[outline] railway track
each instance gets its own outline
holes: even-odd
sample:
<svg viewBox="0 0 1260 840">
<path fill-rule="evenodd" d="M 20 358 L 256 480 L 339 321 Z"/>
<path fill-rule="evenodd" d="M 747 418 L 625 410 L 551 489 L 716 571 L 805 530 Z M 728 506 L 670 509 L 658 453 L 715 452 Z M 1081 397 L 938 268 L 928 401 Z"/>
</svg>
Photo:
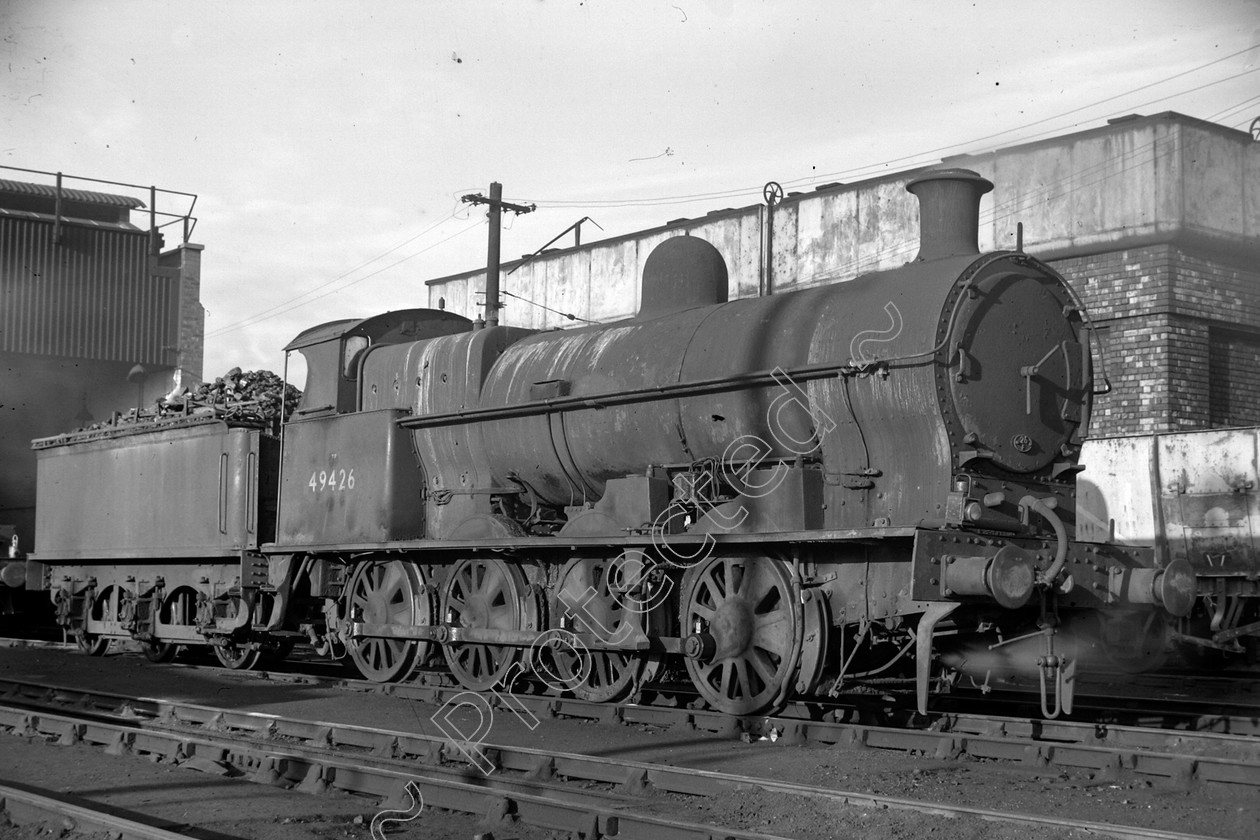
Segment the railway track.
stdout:
<svg viewBox="0 0 1260 840">
<path fill-rule="evenodd" d="M 1180 743 L 1185 736 L 1156 736 L 1154 730 L 1260 736 L 1260 678 L 1250 674 L 1222 676 L 1169 675 L 1177 684 L 1171 688 L 1154 676 L 1138 677 L 1131 687 L 1088 683 L 1079 691 L 1073 720 L 1040 721 L 1039 728 L 1050 742 L 1091 743 L 1109 738 L 1115 744 L 1131 729 L 1144 748 L 1155 748 L 1158 742 Z M 833 732 L 856 732 L 856 723 L 846 728 L 832 724 L 884 716 L 883 702 L 872 715 L 847 701 L 793 703 L 773 718 L 739 718 L 694 709 L 696 696 L 682 687 L 672 687 L 666 694 L 656 693 L 652 705 L 591 703 L 573 698 L 510 693 L 514 701 L 535 714 L 656 725 L 678 725 L 679 709 L 686 708 L 684 725 L 726 735 L 783 736 L 802 742 L 852 742 L 854 736 L 830 737 Z M 982 693 L 963 688 L 937 698 L 938 711 L 927 721 L 917 720 L 913 730 L 984 733 L 1004 722 L 1018 730 L 1021 721 L 1040 720 L 1035 690 L 1014 677 Z M 337 675 L 341 668 L 327 660 L 297 658 L 274 670 L 231 671 L 234 675 L 273 682 L 317 685 L 354 692 L 379 694 L 441 705 L 464 690 L 442 671 L 421 671 L 410 682 L 380 683 Z M 0 646 L 76 650 L 75 644 L 0 638 Z M 162 667 L 224 672 L 220 666 L 177 662 Z M 918 740 L 911 738 L 906 749 L 920 749 Z M 1254 692 L 1255 702 L 1239 700 Z"/>
<path fill-rule="evenodd" d="M 1257 718 L 1213 716 L 1210 725 L 1192 729 L 1124 725 L 1098 721 L 1044 720 L 1009 715 L 943 712 L 914 728 L 853 723 L 845 719 L 852 709 L 838 706 L 828 710 L 816 704 L 794 704 L 778 716 L 736 718 L 717 712 L 689 708 L 686 704 L 660 705 L 593 703 L 574 698 L 501 692 L 511 704 L 539 718 L 564 717 L 620 724 L 635 724 L 665 728 L 689 728 L 729 737 L 768 738 L 788 744 L 840 745 L 901 751 L 954 759 L 966 757 L 1016 762 L 1024 765 L 1110 773 L 1129 772 L 1186 786 L 1196 783 L 1218 783 L 1260 787 L 1260 740 L 1255 737 Z M 351 691 L 382 694 L 442 706 L 464 692 L 433 672 L 428 681 L 391 684 L 272 671 L 236 672 L 272 682 L 325 685 Z"/>
<path fill-rule="evenodd" d="M 1260 735 L 1260 674 L 1245 672 L 1215 675 L 1195 674 L 1159 674 L 1125 675 L 1123 681 L 1117 681 L 1113 675 L 1078 674 L 1078 687 L 1073 716 L 1087 715 L 1097 721 L 1140 721 L 1167 727 Z M 1039 690 L 1036 680 L 1025 677 L 1009 677 L 982 691 L 963 686 L 939 700 L 946 707 L 1004 707 L 1026 709 L 1033 714 L 1039 706 Z"/>
<path fill-rule="evenodd" d="M 1188 838 L 1194 835 L 1027 813 L 1008 812 L 782 782 L 766 778 L 498 744 L 479 743 L 479 757 L 493 766 L 471 774 L 471 766 L 480 763 L 464 746 L 450 740 L 404 732 L 283 717 L 166 700 L 139 698 L 38 684 L 0 681 L 0 727 L 21 735 L 102 746 L 116 754 L 144 754 L 174 761 L 207 760 L 234 768 L 259 782 L 287 785 L 313 794 L 332 788 L 381 799 L 381 808 L 406 808 L 409 782 L 434 806 L 480 814 L 508 823 L 518 820 L 553 830 L 581 831 L 590 836 L 672 838 L 770 838 L 768 834 L 653 817 L 641 812 L 646 790 L 699 798 L 752 789 L 780 796 L 794 796 L 833 804 L 896 809 L 947 817 L 969 817 L 1014 825 L 1064 828 L 1122 838 Z M 1218 769 L 1200 775 L 1198 779 L 1260 786 L 1254 752 L 1248 760 L 1198 756 L 1203 767 L 1247 767 L 1251 770 L 1228 780 Z M 1002 737 L 967 735 L 963 738 L 1018 746 L 1022 738 L 1006 729 Z M 1041 766 L 1049 753 L 1041 748 L 1017 758 Z M 1130 769 L 1166 775 L 1152 763 L 1138 762 Z M 883 746 L 882 738 L 867 734 L 866 746 Z M 1098 754 L 1099 750 L 1077 746 L 1071 752 Z M 1193 749 L 1202 750 L 1211 740 L 1195 739 Z M 957 745 L 959 734 L 942 732 Z M 1229 739 L 1215 735 L 1216 747 Z"/>
<path fill-rule="evenodd" d="M 103 832 L 117 840 L 204 840 L 205 833 L 190 835 L 179 830 L 182 826 L 173 826 L 134 812 L 93 802 L 87 799 L 43 789 L 6 779 L 0 779 L 0 813 L 13 824 L 19 826 L 52 823 L 52 833 L 73 831 L 92 832 Z"/>
<path fill-rule="evenodd" d="M 1149 701 L 1142 715 L 1154 721 L 1152 725 L 1122 725 L 1106 714 L 1107 698 L 1087 695 L 1080 707 L 1105 713 L 1086 720 L 1044 720 L 1009 714 L 944 711 L 913 727 L 873 725 L 851 721 L 855 710 L 845 705 L 793 704 L 777 716 L 741 718 L 690 707 L 686 695 L 667 697 L 664 705 L 593 703 L 570 697 L 500 692 L 508 702 L 538 718 L 562 717 L 612 723 L 698 730 L 728 737 L 767 738 L 789 744 L 842 745 L 901 751 L 954 759 L 966 757 L 1017 762 L 1034 767 L 1053 767 L 1109 773 L 1128 771 L 1155 779 L 1169 779 L 1182 786 L 1202 782 L 1260 786 L 1260 721 L 1260 708 L 1234 715 L 1200 711 L 1192 718 L 1181 718 L 1168 709 L 1154 711 Z M 290 663 L 302 671 L 233 671 L 235 676 L 272 682 L 331 687 L 352 692 L 379 694 L 442 706 L 465 691 L 441 672 L 422 672 L 418 681 L 383 683 L 310 673 L 310 664 L 329 670 L 327 661 Z M 1021 705 L 1023 696 L 986 696 L 987 705 L 1000 709 Z M 162 667 L 223 672 L 223 668 L 174 662 Z M 973 697 L 956 704 L 947 695 L 944 706 L 975 705 Z"/>
<path fill-rule="evenodd" d="M 776 835 L 735 829 L 721 829 L 635 812 L 635 796 L 614 789 L 615 782 L 632 783 L 632 779 L 603 780 L 608 789 L 588 791 L 566 781 L 548 779 L 540 767 L 530 767 L 536 772 L 482 778 L 449 761 L 443 745 L 429 742 L 421 755 L 409 756 L 386 747 L 398 736 L 325 724 L 190 706 L 165 706 L 168 715 L 148 718 L 139 712 L 147 703 L 136 698 L 111 711 L 61 708 L 62 704 L 0 702 L 0 726 L 20 736 L 47 738 L 61 744 L 94 744 L 117 756 L 136 755 L 158 760 L 215 766 L 258 783 L 291 787 L 316 795 L 333 789 L 376 799 L 382 811 L 410 812 L 419 800 L 423 805 L 484 816 L 490 824 L 506 827 L 518 821 L 550 830 L 578 832 L 591 836 L 709 840 L 716 835 L 734 840 L 780 840 Z M 80 693 L 78 703 L 89 699 Z"/>
<path fill-rule="evenodd" d="M 1110 725 L 1125 724 L 1181 730 L 1260 735 L 1260 672 L 1251 671 L 1216 675 L 1176 672 L 1125 676 L 1123 682 L 1116 682 L 1113 675 L 1090 672 L 1080 673 L 1073 718 Z M 370 692 L 440 703 L 433 690 L 463 691 L 444 671 L 421 670 L 408 682 L 381 683 L 341 676 L 340 664 L 322 658 L 304 657 L 300 651 L 276 669 L 239 671 L 232 673 L 277 681 L 308 682 L 360 692 Z M 936 698 L 936 704 L 942 714 L 957 715 L 969 709 L 986 709 L 995 714 L 1040 717 L 1037 680 L 1017 675 L 1005 675 L 983 690 L 963 684 Z M 825 704 L 817 701 L 790 704 L 780 716 L 815 720 L 822 716 L 858 715 L 863 709 L 851 700 L 840 699 Z M 0 638 L 0 647 L 28 648 L 76 651 L 74 642 Z M 690 705 L 697 695 L 686 686 L 669 686 L 664 694 L 680 705 Z M 162 667 L 223 671 L 222 666 L 175 661 Z M 124 652 L 139 653 L 138 643 L 121 642 Z M 872 704 L 881 713 L 891 705 L 872 696 Z"/>
</svg>

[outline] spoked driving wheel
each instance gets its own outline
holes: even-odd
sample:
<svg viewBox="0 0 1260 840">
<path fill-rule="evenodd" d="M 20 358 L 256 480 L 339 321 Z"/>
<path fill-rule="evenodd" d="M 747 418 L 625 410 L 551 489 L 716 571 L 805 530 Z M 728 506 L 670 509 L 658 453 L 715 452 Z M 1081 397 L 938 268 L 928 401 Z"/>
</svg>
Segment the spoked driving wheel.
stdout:
<svg viewBox="0 0 1260 840">
<path fill-rule="evenodd" d="M 785 701 L 795 675 L 801 635 L 801 609 L 786 565 L 782 561 L 760 556 L 713 557 L 688 571 L 683 583 L 681 616 L 687 669 L 699 693 L 713 708 L 729 714 L 744 715 L 765 711 Z"/>
<path fill-rule="evenodd" d="M 354 622 L 406 630 L 432 624 L 432 605 L 419 569 L 405 560 L 370 560 L 356 569 L 346 591 L 346 615 Z M 377 682 L 389 682 L 403 679 L 409 675 L 417 662 L 427 658 L 430 644 L 426 641 L 370 635 L 347 639 L 347 650 L 356 667 L 366 679 Z"/>
<path fill-rule="evenodd" d="M 455 627 L 508 631 L 537 628 L 537 610 L 531 600 L 524 577 L 519 569 L 497 558 L 460 560 L 452 570 L 443 588 L 442 608 L 447 622 Z M 483 691 L 499 685 L 520 655 L 517 647 L 502 644 L 456 642 L 445 644 L 443 651 L 451 672 L 461 686 L 474 691 Z"/>
<path fill-rule="evenodd" d="M 625 608 L 632 605 L 618 586 L 616 561 L 602 558 L 577 558 L 569 562 L 562 571 L 557 589 L 556 613 L 560 620 L 557 624 L 578 633 L 594 635 L 603 642 L 619 643 L 643 637 L 644 613 Z M 604 702 L 623 697 L 631 691 L 644 669 L 647 654 L 636 651 L 592 650 L 582 646 L 560 645 L 549 648 L 549 655 L 555 667 L 558 686 L 571 691 L 578 698 L 592 702 Z"/>
</svg>

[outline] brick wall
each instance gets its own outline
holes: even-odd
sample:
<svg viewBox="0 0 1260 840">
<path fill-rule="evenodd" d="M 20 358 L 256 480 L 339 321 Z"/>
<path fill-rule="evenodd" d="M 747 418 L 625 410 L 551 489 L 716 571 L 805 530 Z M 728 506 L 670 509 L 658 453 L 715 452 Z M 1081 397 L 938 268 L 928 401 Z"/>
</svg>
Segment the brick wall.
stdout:
<svg viewBox="0 0 1260 840">
<path fill-rule="evenodd" d="M 1112 393 L 1096 399 L 1090 435 L 1094 436 L 1163 432 L 1260 422 L 1260 328 L 1260 274 L 1224 259 L 1189 253 L 1173 245 L 1161 245 L 1059 260 L 1054 264 L 1077 288 L 1100 332 Z M 1101 382 L 1103 366 L 1095 350 L 1095 376 Z"/>
<path fill-rule="evenodd" d="M 1209 363 L 1211 390 L 1209 395 L 1210 421 L 1213 427 L 1243 426 L 1260 424 L 1260 337 L 1214 326 L 1210 334 Z"/>
<path fill-rule="evenodd" d="M 182 372 L 182 384 L 186 386 L 194 385 L 203 381 L 205 320 L 205 310 L 200 301 L 200 282 L 203 245 L 184 243 L 161 255 L 160 264 L 164 267 L 177 269 L 180 288 L 177 341 L 178 353 L 177 366 Z"/>
</svg>

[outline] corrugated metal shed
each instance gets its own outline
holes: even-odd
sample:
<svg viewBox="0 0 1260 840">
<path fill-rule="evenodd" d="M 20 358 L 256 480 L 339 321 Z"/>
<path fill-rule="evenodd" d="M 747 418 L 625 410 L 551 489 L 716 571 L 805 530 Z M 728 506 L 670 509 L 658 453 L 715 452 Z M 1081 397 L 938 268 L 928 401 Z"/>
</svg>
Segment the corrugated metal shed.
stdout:
<svg viewBox="0 0 1260 840">
<path fill-rule="evenodd" d="M 82 202 L 134 209 L 146 206 L 144 202 L 135 197 L 84 190 L 67 188 L 63 187 L 60 192 L 63 199 Z M 42 184 L 0 179 L 0 193 L 7 193 L 56 199 L 58 189 L 53 185 Z"/>
<path fill-rule="evenodd" d="M 178 279 L 155 274 L 150 264 L 148 233 L 71 225 L 62 226 L 60 244 L 54 244 L 54 226 L 48 222 L 0 215 L 0 352 L 28 353 L 168 366 L 174 364 L 179 296 Z"/>
</svg>

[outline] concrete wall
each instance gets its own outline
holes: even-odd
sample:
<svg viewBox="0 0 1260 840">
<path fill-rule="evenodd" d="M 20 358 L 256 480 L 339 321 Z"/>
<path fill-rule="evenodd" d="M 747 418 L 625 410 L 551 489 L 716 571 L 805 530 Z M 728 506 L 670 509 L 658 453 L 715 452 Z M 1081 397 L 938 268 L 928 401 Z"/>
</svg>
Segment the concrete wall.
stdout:
<svg viewBox="0 0 1260 840">
<path fill-rule="evenodd" d="M 973 169 L 996 183 L 981 205 L 980 248 L 1014 248 L 1017 224 L 1023 222 L 1025 250 L 1050 260 L 1186 238 L 1224 248 L 1260 250 L 1260 148 L 1244 133 L 1171 113 L 985 154 L 947 158 L 943 164 Z M 903 187 L 922 169 L 786 198 L 774 211 L 773 265 L 768 282 L 774 292 L 848 280 L 860 273 L 896 267 L 914 258 L 918 245 L 918 206 Z M 648 252 L 664 237 L 687 234 L 708 238 L 727 259 L 731 298 L 756 295 L 761 284 L 763 206 L 752 206 L 546 254 L 503 279 L 504 289 L 583 318 L 600 321 L 632 316 L 637 307 L 638 276 Z M 443 296 L 450 310 L 475 318 L 485 271 L 472 271 L 430 281 L 430 306 Z M 568 319 L 508 297 L 504 323 L 533 327 L 566 326 Z M 504 264 L 505 275 L 517 263 Z"/>
<path fill-rule="evenodd" d="M 1098 401 L 1091 431 L 1095 435 L 1169 431 L 1235 422 L 1260 422 L 1260 394 L 1238 388 L 1229 406 L 1211 411 L 1213 387 L 1208 361 L 1211 332 L 1227 329 L 1260 336 L 1260 146 L 1244 133 L 1172 113 L 1121 121 L 1097 129 L 977 155 L 948 158 L 942 164 L 973 169 L 996 184 L 980 203 L 980 249 L 1014 249 L 1021 222 L 1024 250 L 1052 263 L 1077 287 L 1105 339 L 1113 394 Z M 599 322 L 631 317 L 638 307 L 638 279 L 647 254 L 665 237 L 688 234 L 709 239 L 725 257 L 730 275 L 729 296 L 738 298 L 846 281 L 865 272 L 899 267 L 918 252 L 918 205 L 904 187 L 922 169 L 788 197 L 773 210 L 773 255 L 768 273 L 762 268 L 765 206 L 742 208 L 544 255 L 503 279 L 504 289 L 549 307 Z M 485 271 L 474 271 L 430 281 L 430 306 L 443 297 L 450 310 L 476 318 Z M 1250 350 L 1216 342 L 1216 403 L 1229 385 L 1260 378 L 1245 369 Z M 537 328 L 568 327 L 572 321 L 514 298 L 507 298 L 502 323 Z"/>
</svg>

